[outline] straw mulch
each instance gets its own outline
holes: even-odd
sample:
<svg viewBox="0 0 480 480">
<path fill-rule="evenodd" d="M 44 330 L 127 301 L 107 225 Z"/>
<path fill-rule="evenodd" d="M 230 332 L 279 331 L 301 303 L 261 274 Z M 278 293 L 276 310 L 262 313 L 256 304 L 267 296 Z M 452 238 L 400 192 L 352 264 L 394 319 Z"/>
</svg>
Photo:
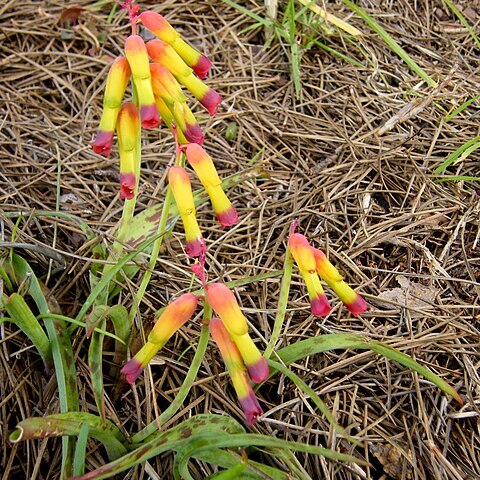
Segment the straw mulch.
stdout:
<svg viewBox="0 0 480 480">
<path fill-rule="evenodd" d="M 308 399 L 287 379 L 278 376 L 257 392 L 265 413 L 251 431 L 351 452 L 371 462 L 371 468 L 346 466 L 311 456 L 296 455 L 306 478 L 480 479 L 479 277 L 479 183 L 466 181 L 436 182 L 433 172 L 451 152 L 478 135 L 478 100 L 448 123 L 444 115 L 479 93 L 479 47 L 442 2 L 358 1 L 434 79 L 447 82 L 437 91 L 423 82 L 357 17 L 340 2 L 328 2 L 328 9 L 364 31 L 358 47 L 335 34 L 321 40 L 364 65 L 353 65 L 314 46 L 307 51 L 300 35 L 322 35 L 304 23 L 297 25 L 302 88 L 297 99 L 290 70 L 289 45 L 275 36 L 266 48 L 263 28 L 244 30 L 255 22 L 219 0 L 204 2 L 166 0 L 160 5 L 141 3 L 166 15 L 179 30 L 215 62 L 208 84 L 222 93 L 224 104 L 212 119 L 196 106 L 206 137 L 205 144 L 223 176 L 241 172 L 242 182 L 229 193 L 242 219 L 236 227 L 221 233 L 206 205 L 198 213 L 210 246 L 209 279 L 234 280 L 281 270 L 291 221 L 298 218 L 301 231 L 326 252 L 352 286 L 360 290 L 371 307 L 361 318 L 353 318 L 338 302 L 326 320 L 311 317 L 305 288 L 295 270 L 280 346 L 325 333 L 356 332 L 395 346 L 437 373 L 457 389 L 465 401 L 463 408 L 416 374 L 370 352 L 335 351 L 305 359 L 291 368 L 331 407 L 340 424 L 363 443 L 354 449 L 338 437 Z M 85 9 L 70 28 L 59 20 L 68 3 L 59 0 L 5 0 L 0 7 L 1 86 L 0 180 L 2 242 L 13 242 L 45 282 L 66 315 L 75 315 L 88 293 L 88 271 L 93 249 L 74 222 L 37 213 L 58 210 L 83 218 L 105 243 L 121 215 L 116 154 L 106 159 L 93 154 L 90 146 L 100 114 L 105 75 L 111 58 L 119 54 L 129 29 L 125 13 L 117 13 L 109 24 L 110 2 L 101 9 L 83 0 L 76 3 Z M 34 441 L 12 447 L 7 436 L 21 419 L 59 411 L 55 381 L 44 373 L 41 361 L 24 335 L 8 325 L 2 327 L 0 346 L 1 479 L 57 479 L 61 457 L 59 440 Z M 129 433 L 137 432 L 174 398 L 190 364 L 200 327 L 193 321 L 165 347 L 150 375 L 142 376 L 135 391 L 125 386 L 119 399 L 108 398 L 106 414 Z M 241 412 L 214 347 L 209 348 L 198 379 L 182 409 L 169 425 L 200 412 L 227 413 L 242 421 Z M 140 312 L 147 327 L 152 322 L 153 312 L 190 285 L 190 278 L 180 225 L 166 243 Z M 145 135 L 139 210 L 163 200 L 166 171 L 174 150 L 170 133 L 163 127 Z M 270 337 L 278 299 L 279 276 L 242 286 L 238 292 L 256 338 L 262 349 Z M 82 410 L 94 412 L 86 355 L 88 343 L 80 330 L 74 340 Z M 422 110 L 380 137 L 377 130 L 411 101 L 431 97 Z M 480 161 L 476 151 L 449 168 L 448 174 L 478 176 Z M 171 479 L 172 455 L 165 455 L 149 461 L 158 478 Z M 104 450 L 93 442 L 88 450 L 88 469 L 106 462 Z M 480 9 L 458 1 L 471 25 L 478 25 Z M 191 469 L 199 480 L 211 473 L 210 466 L 199 463 Z M 239 130 L 235 140 L 227 141 L 224 134 L 228 123 L 235 122 Z M 136 285 L 130 284 L 119 300 L 129 307 Z M 240 2 L 260 15 L 265 15 L 261 3 Z M 113 395 L 118 378 L 106 378 L 107 395 Z M 148 478 L 140 466 L 129 478 Z M 25 212 L 20 222 L 14 212 Z"/>
</svg>

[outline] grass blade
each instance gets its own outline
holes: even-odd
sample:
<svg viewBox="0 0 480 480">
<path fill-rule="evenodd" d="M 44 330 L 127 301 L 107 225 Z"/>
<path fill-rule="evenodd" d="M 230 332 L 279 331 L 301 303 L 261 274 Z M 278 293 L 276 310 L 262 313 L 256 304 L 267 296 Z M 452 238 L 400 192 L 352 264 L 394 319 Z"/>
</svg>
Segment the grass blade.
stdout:
<svg viewBox="0 0 480 480">
<path fill-rule="evenodd" d="M 446 158 L 444 162 L 438 167 L 434 170 L 434 174 L 438 175 L 442 173 L 452 164 L 458 160 L 464 160 L 475 150 L 480 147 L 480 136 L 477 136 L 467 142 L 460 147 L 454 152 Z"/>
<path fill-rule="evenodd" d="M 437 83 L 419 66 L 397 42 L 361 7 L 357 6 L 352 0 L 342 0 L 345 4 L 364 20 L 380 37 L 388 46 L 391 50 L 403 60 L 412 71 L 431 86 L 436 87 Z"/>
<path fill-rule="evenodd" d="M 467 30 L 473 39 L 477 46 L 477 48 L 480 48 L 480 41 L 474 30 L 463 15 L 450 0 L 444 0 L 445 3 L 450 9 L 457 17 L 462 24 Z"/>
</svg>

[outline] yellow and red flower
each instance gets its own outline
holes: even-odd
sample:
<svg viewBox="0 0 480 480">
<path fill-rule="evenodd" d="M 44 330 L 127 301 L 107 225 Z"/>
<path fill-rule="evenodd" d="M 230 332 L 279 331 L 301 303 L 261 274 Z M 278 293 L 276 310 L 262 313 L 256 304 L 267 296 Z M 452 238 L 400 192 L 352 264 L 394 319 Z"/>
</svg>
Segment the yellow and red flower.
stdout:
<svg viewBox="0 0 480 480">
<path fill-rule="evenodd" d="M 245 415 L 247 424 L 251 425 L 256 422 L 258 416 L 262 414 L 261 408 L 249 382 L 246 370 L 239 350 L 236 345 L 231 339 L 221 319 L 215 317 L 210 320 L 209 326 L 212 337 L 219 349 L 223 358 L 228 372 L 232 380 L 233 385 Z"/>
<path fill-rule="evenodd" d="M 140 14 L 140 19 L 145 27 L 147 28 L 162 41 L 170 45 L 182 59 L 186 64 L 190 66 L 200 78 L 205 78 L 211 66 L 211 62 L 208 58 L 197 51 L 182 39 L 180 35 L 169 23 L 163 16 L 155 12 L 149 11 L 145 11 Z"/>
<path fill-rule="evenodd" d="M 176 78 L 181 77 L 185 77 L 191 75 L 193 71 L 183 60 L 170 45 L 161 40 L 151 40 L 146 43 L 146 47 L 149 55 L 153 61 L 166 67 Z"/>
<path fill-rule="evenodd" d="M 292 233 L 289 238 L 289 244 L 290 250 L 299 268 L 301 274 L 306 284 L 312 307 L 312 313 L 319 316 L 325 316 L 330 310 L 330 306 L 327 301 L 322 287 L 319 280 L 318 275 L 326 282 L 353 315 L 357 316 L 365 311 L 368 307 L 364 299 L 348 285 L 335 267 L 330 263 L 325 255 L 322 251 L 311 246 L 305 236 L 297 233 Z"/>
<path fill-rule="evenodd" d="M 175 122 L 179 130 L 181 130 L 185 137 L 189 142 L 201 145 L 204 141 L 204 135 L 194 115 L 186 103 L 174 102 L 172 111 Z"/>
<path fill-rule="evenodd" d="M 131 69 L 135 87 L 138 97 L 140 109 L 140 114 L 143 128 L 154 128 L 161 123 L 156 107 L 152 88 L 150 70 L 150 64 L 148 56 L 147 49 L 143 40 L 139 35 L 131 35 L 126 39 L 125 46 L 125 53 Z"/>
<path fill-rule="evenodd" d="M 255 383 L 260 383 L 266 380 L 269 375 L 269 368 L 266 361 L 248 334 L 248 325 L 246 320 L 240 309 L 234 294 L 227 286 L 221 283 L 212 283 L 206 287 L 207 300 L 215 312 L 219 315 L 230 338 L 237 347 L 246 366 L 251 379 Z"/>
<path fill-rule="evenodd" d="M 316 269 L 321 278 L 329 285 L 346 307 L 355 317 L 367 310 L 368 306 L 364 299 L 348 285 L 335 267 L 328 260 L 323 251 L 312 247 L 312 249 L 316 262 Z"/>
<path fill-rule="evenodd" d="M 128 382 L 132 385 L 139 376 L 144 368 L 182 325 L 191 318 L 197 307 L 198 300 L 196 296 L 191 293 L 187 293 L 168 305 L 163 311 L 157 320 L 153 328 L 147 338 L 147 342 L 133 358 L 122 368 L 121 372 L 125 375 Z"/>
<path fill-rule="evenodd" d="M 140 126 L 138 110 L 132 102 L 127 102 L 122 107 L 118 115 L 117 128 L 118 145 L 120 160 L 120 195 L 121 199 L 132 199 L 135 194 L 137 172 L 136 159 L 136 149 L 138 140 L 140 133 Z"/>
<path fill-rule="evenodd" d="M 294 232 L 289 238 L 289 245 L 290 251 L 300 271 L 300 273 L 306 285 L 311 305 L 311 313 L 319 317 L 327 315 L 330 312 L 331 308 L 319 279 L 316 269 L 316 263 L 312 248 L 305 236 Z"/>
<path fill-rule="evenodd" d="M 186 251 L 189 256 L 195 258 L 203 258 L 207 252 L 207 248 L 196 219 L 196 212 L 190 180 L 188 175 L 184 168 L 179 166 L 171 166 L 168 173 L 169 183 L 172 190 L 185 231 L 186 241 Z"/>
<path fill-rule="evenodd" d="M 95 153 L 107 156 L 111 153 L 113 137 L 124 94 L 130 78 L 131 72 L 129 64 L 125 57 L 121 56 L 116 58 L 109 70 L 104 96 L 102 116 L 96 138 L 93 144 L 93 149 Z"/>
<path fill-rule="evenodd" d="M 207 286 L 206 291 L 208 301 L 215 312 L 219 315 L 230 335 L 235 336 L 240 336 L 248 333 L 248 325 L 246 319 L 241 311 L 234 294 L 227 286 L 221 283 L 212 283 Z"/>
<path fill-rule="evenodd" d="M 191 143 L 186 147 L 185 152 L 188 161 L 196 173 L 210 198 L 216 216 L 223 228 L 234 225 L 238 222 L 238 214 L 223 190 L 221 184 L 221 182 L 211 158 L 203 148 L 197 144 Z"/>
</svg>

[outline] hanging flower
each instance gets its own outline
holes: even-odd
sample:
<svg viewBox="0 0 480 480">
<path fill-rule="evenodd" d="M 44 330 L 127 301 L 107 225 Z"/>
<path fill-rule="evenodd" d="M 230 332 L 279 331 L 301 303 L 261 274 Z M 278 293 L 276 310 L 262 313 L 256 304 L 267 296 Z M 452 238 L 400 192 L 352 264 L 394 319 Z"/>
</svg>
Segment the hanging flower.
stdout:
<svg viewBox="0 0 480 480">
<path fill-rule="evenodd" d="M 140 132 L 140 124 L 138 111 L 136 107 L 131 101 L 123 105 L 118 116 L 117 127 L 118 146 L 120 159 L 120 186 L 121 184 L 120 195 L 121 199 L 131 199 L 135 196 L 136 178 L 136 149 Z"/>
<path fill-rule="evenodd" d="M 147 338 L 147 342 L 140 350 L 121 370 L 130 384 L 133 384 L 139 376 L 144 368 L 182 325 L 191 318 L 197 307 L 197 297 L 191 293 L 187 293 L 168 305 L 163 311 L 157 320 L 153 328 Z"/>
<path fill-rule="evenodd" d="M 246 319 L 241 311 L 234 294 L 227 286 L 221 283 L 212 283 L 207 286 L 206 291 L 208 301 L 212 308 L 220 317 L 224 323 L 230 335 L 239 336 L 248 333 L 248 325 Z"/>
<path fill-rule="evenodd" d="M 316 263 L 312 248 L 309 244 L 307 239 L 302 235 L 294 232 L 289 238 L 289 245 L 290 251 L 300 271 L 300 273 L 306 285 L 311 305 L 311 310 L 312 314 L 321 317 L 326 315 L 330 312 L 331 308 L 319 279 L 316 269 Z"/>
<path fill-rule="evenodd" d="M 190 66 L 201 79 L 205 78 L 211 66 L 211 62 L 208 58 L 197 51 L 182 39 L 180 35 L 161 14 L 150 11 L 141 12 L 140 19 L 145 27 L 147 28 L 162 41 L 170 45 L 183 60 L 186 64 Z"/>
<path fill-rule="evenodd" d="M 202 131 L 194 115 L 186 103 L 174 102 L 172 113 L 177 127 L 181 130 L 185 137 L 190 143 L 203 144 L 204 136 Z"/>
<path fill-rule="evenodd" d="M 316 262 L 316 269 L 321 278 L 329 285 L 346 307 L 355 317 L 367 310 L 368 306 L 364 299 L 348 285 L 338 271 L 328 260 L 323 251 L 312 247 L 312 249 Z"/>
<path fill-rule="evenodd" d="M 152 88 L 149 61 L 146 47 L 142 38 L 138 35 L 131 35 L 126 39 L 125 46 L 125 53 L 131 69 L 135 87 L 138 97 L 140 109 L 140 114 L 143 127 L 149 129 L 154 128 L 161 123 L 156 107 Z"/>
<path fill-rule="evenodd" d="M 269 368 L 266 361 L 248 334 L 248 325 L 246 320 L 241 311 L 234 294 L 227 286 L 221 283 L 213 283 L 206 287 L 207 298 L 214 311 L 219 315 L 231 339 L 237 347 L 249 372 L 250 377 L 254 383 L 260 383 L 266 380 L 269 375 Z"/>
<path fill-rule="evenodd" d="M 238 214 L 223 190 L 220 179 L 211 158 L 203 148 L 197 144 L 192 143 L 186 147 L 185 152 L 188 161 L 194 170 L 201 182 L 210 198 L 216 216 L 223 228 L 234 225 L 238 222 Z"/>
<path fill-rule="evenodd" d="M 215 317 L 210 320 L 209 326 L 212 337 L 219 349 L 223 358 L 228 372 L 232 380 L 233 385 L 245 415 L 247 424 L 251 425 L 255 423 L 258 416 L 262 414 L 261 408 L 249 382 L 246 370 L 240 353 L 236 345 L 231 339 L 221 319 Z"/>
<path fill-rule="evenodd" d="M 186 241 L 186 249 L 188 256 L 195 258 L 204 258 L 207 248 L 196 219 L 196 213 L 190 180 L 187 173 L 183 167 L 178 166 L 174 166 L 169 168 L 168 177 L 170 186 L 172 190 L 185 231 Z"/>
<path fill-rule="evenodd" d="M 110 155 L 112 147 L 113 137 L 124 94 L 130 78 L 131 72 L 129 64 L 125 57 L 121 56 L 116 58 L 109 70 L 104 96 L 102 116 L 96 138 L 93 144 L 93 149 L 95 153 L 106 156 Z"/>
</svg>

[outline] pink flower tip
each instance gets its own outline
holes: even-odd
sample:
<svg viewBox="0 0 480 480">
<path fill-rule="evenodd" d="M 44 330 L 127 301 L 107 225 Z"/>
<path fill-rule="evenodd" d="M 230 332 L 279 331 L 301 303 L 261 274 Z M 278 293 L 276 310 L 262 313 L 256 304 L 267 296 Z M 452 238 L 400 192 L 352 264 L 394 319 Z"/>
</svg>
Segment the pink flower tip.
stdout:
<svg viewBox="0 0 480 480">
<path fill-rule="evenodd" d="M 211 62 L 205 55 L 201 55 L 195 65 L 191 65 L 194 71 L 200 79 L 205 79 L 211 67 Z"/>
<path fill-rule="evenodd" d="M 253 391 L 251 388 L 248 394 L 244 399 L 239 399 L 240 403 L 245 415 L 247 425 L 253 425 L 257 420 L 258 416 L 262 414 L 263 412 Z"/>
<path fill-rule="evenodd" d="M 143 366 L 139 361 L 133 358 L 121 369 L 121 373 L 125 375 L 126 379 L 129 384 L 133 384 L 140 375 L 143 370 Z"/>
<path fill-rule="evenodd" d="M 214 89 L 209 89 L 207 93 L 201 98 L 200 102 L 209 112 L 213 116 L 217 111 L 218 107 L 222 101 L 221 97 Z"/>
<path fill-rule="evenodd" d="M 323 317 L 327 315 L 330 311 L 331 307 L 325 295 L 319 295 L 319 296 L 311 301 L 311 310 L 312 314 L 318 317 Z"/>
<path fill-rule="evenodd" d="M 187 241 L 186 247 L 187 255 L 192 258 L 198 258 L 203 259 L 207 251 L 207 246 L 202 236 L 192 241 Z"/>
<path fill-rule="evenodd" d="M 247 369 L 250 377 L 253 383 L 258 384 L 263 382 L 268 379 L 270 374 L 268 365 L 266 359 L 262 356 L 258 361 L 251 365 L 247 365 Z"/>
<path fill-rule="evenodd" d="M 232 205 L 226 212 L 216 213 L 216 217 L 222 226 L 222 229 L 235 225 L 238 221 L 238 215 L 236 210 Z"/>
<path fill-rule="evenodd" d="M 141 106 L 140 113 L 141 120 L 143 128 L 148 129 L 152 129 L 159 125 L 161 122 L 155 103 L 151 105 L 145 105 Z"/>
<path fill-rule="evenodd" d="M 105 131 L 99 130 L 97 133 L 96 138 L 92 146 L 94 152 L 98 154 L 105 156 L 109 156 L 112 149 L 114 131 Z"/>
<path fill-rule="evenodd" d="M 120 175 L 120 198 L 129 200 L 133 198 L 135 193 L 135 187 L 136 181 L 134 173 L 124 173 Z"/>
<path fill-rule="evenodd" d="M 202 131 L 199 125 L 197 124 L 187 124 L 186 129 L 184 133 L 186 139 L 191 143 L 195 143 L 199 145 L 202 145 L 204 141 L 204 136 Z"/>
<path fill-rule="evenodd" d="M 363 297 L 357 294 L 357 296 L 355 300 L 349 304 L 345 304 L 346 308 L 356 317 L 361 314 L 368 309 L 368 306 L 366 302 L 363 298 Z"/>
</svg>

